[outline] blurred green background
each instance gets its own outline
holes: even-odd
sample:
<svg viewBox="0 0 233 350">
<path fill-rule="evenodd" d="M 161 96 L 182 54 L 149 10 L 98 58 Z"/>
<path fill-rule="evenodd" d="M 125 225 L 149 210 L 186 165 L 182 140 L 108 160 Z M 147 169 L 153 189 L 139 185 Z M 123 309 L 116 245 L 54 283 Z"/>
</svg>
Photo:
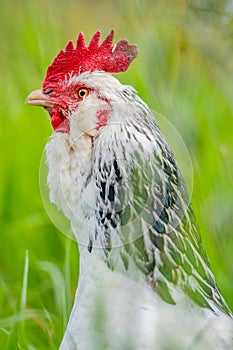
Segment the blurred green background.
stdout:
<svg viewBox="0 0 233 350">
<path fill-rule="evenodd" d="M 75 292 L 78 272 L 78 254 L 76 244 L 58 231 L 48 217 L 42 203 L 39 185 L 39 166 L 44 147 L 52 131 L 48 117 L 43 110 L 24 105 L 24 101 L 28 93 L 41 86 L 47 67 L 61 48 L 64 48 L 69 39 L 76 40 L 78 31 L 83 31 L 88 42 L 95 31 L 101 29 L 103 38 L 112 28 L 116 28 L 116 40 L 124 37 L 139 46 L 139 56 L 127 72 L 117 76 L 122 82 L 133 86 L 150 107 L 165 116 L 176 128 L 183 138 L 191 156 L 194 178 L 192 199 L 201 230 L 204 243 L 220 288 L 229 305 L 233 309 L 233 93 L 232 85 L 233 69 L 233 21 L 231 1 L 212 0 L 200 1 L 171 0 L 89 1 L 30 0 L 7 2 L 2 0 L 0 15 L 1 74 L 0 99 L 1 118 L 0 125 L 0 172 L 1 176 L 0 193 L 0 347 L 6 349 L 57 349 L 62 336 Z"/>
</svg>

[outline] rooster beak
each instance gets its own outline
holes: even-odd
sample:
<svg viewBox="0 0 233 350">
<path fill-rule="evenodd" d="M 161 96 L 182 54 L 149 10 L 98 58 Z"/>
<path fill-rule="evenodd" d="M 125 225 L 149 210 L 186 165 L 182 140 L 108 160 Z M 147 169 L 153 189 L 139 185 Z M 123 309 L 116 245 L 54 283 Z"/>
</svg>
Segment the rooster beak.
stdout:
<svg viewBox="0 0 233 350">
<path fill-rule="evenodd" d="M 30 93 L 27 97 L 25 101 L 26 104 L 28 104 L 36 106 L 41 106 L 46 108 L 51 107 L 53 107 L 56 101 L 52 99 L 48 96 L 43 93 L 41 89 L 40 90 L 36 90 Z"/>
</svg>

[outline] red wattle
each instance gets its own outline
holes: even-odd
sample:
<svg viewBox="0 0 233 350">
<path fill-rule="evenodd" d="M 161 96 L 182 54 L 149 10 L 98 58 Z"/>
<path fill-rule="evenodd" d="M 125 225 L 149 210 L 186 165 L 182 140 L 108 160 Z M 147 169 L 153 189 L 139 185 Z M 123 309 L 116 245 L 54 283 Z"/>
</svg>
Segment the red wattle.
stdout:
<svg viewBox="0 0 233 350">
<path fill-rule="evenodd" d="M 58 110 L 57 110 L 52 114 L 51 119 L 51 123 L 54 130 L 60 125 L 63 120 L 61 117 L 61 116 Z"/>
<path fill-rule="evenodd" d="M 59 110 L 56 110 L 51 116 L 51 123 L 54 130 L 54 131 L 59 132 L 69 132 L 70 130 L 69 126 L 69 122 L 63 115 Z"/>
</svg>

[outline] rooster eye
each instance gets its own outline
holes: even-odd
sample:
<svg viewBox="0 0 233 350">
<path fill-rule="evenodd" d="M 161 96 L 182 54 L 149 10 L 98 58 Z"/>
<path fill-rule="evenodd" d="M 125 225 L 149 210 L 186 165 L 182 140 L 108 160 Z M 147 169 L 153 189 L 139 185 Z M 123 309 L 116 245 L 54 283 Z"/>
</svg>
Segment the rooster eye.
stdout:
<svg viewBox="0 0 233 350">
<path fill-rule="evenodd" d="M 78 97 L 82 98 L 82 99 L 87 96 L 88 96 L 89 92 L 87 89 L 83 88 L 82 88 L 78 90 L 77 93 Z"/>
</svg>

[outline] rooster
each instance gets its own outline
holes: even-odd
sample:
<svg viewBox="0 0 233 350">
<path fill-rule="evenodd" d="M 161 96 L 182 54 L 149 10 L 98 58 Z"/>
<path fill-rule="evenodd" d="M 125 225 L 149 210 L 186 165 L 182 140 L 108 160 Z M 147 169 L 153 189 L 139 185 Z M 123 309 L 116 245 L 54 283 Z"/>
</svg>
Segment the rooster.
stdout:
<svg viewBox="0 0 233 350">
<path fill-rule="evenodd" d="M 183 349 L 233 349 L 232 314 L 218 288 L 202 243 L 192 206 L 189 201 L 185 185 L 176 161 L 149 108 L 137 95 L 132 87 L 123 85 L 110 74 L 125 71 L 137 55 L 137 47 L 123 39 L 113 46 L 113 29 L 100 44 L 100 31 L 95 32 L 88 47 L 81 32 L 78 37 L 76 47 L 70 40 L 65 50 L 61 50 L 48 69 L 42 88 L 31 93 L 26 100 L 27 104 L 44 107 L 48 111 L 54 132 L 46 148 L 47 163 L 49 168 L 48 183 L 51 199 L 70 221 L 79 246 L 80 254 L 80 275 L 74 304 L 60 350 L 125 349 L 144 350 Z"/>
</svg>

